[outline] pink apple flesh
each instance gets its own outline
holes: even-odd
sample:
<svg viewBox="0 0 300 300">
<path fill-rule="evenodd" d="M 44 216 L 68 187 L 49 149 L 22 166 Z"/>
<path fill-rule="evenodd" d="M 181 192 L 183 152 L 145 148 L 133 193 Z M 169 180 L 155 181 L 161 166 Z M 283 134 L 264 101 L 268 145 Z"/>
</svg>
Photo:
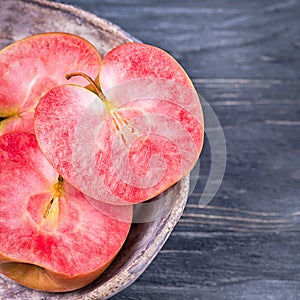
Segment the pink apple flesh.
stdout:
<svg viewBox="0 0 300 300">
<path fill-rule="evenodd" d="M 150 46 L 146 44 L 136 43 L 127 43 L 111 50 L 104 58 L 101 65 L 101 69 L 100 84 L 103 91 L 104 92 L 122 83 L 138 79 L 146 78 L 163 79 L 167 81 L 174 81 L 183 85 L 192 86 L 192 82 L 191 81 L 183 69 L 174 59 L 174 58 L 164 51 L 156 47 Z"/>
<path fill-rule="evenodd" d="M 41 96 L 55 86 L 66 83 L 65 74 L 71 71 L 78 70 L 86 73 L 94 79 L 98 76 L 99 70 L 99 66 L 101 59 L 96 49 L 89 43 L 80 37 L 65 33 L 44 33 L 38 35 L 32 36 L 16 42 L 8 46 L 0 51 L 0 135 L 10 132 L 19 131 L 33 132 L 33 120 L 34 110 Z M 83 85 L 87 83 L 81 78 L 74 78 L 71 83 L 77 83 Z"/>
<path fill-rule="evenodd" d="M 100 100 L 94 93 L 75 85 L 65 85 L 54 88 L 42 98 L 36 110 L 34 123 L 37 140 L 43 152 L 55 169 L 67 180 L 87 195 L 105 202 L 120 205 L 145 201 L 159 194 L 189 173 L 196 162 L 202 149 L 204 129 L 202 112 L 198 96 L 188 76 L 177 62 L 170 56 L 156 47 L 137 43 L 130 43 L 118 47 L 109 52 L 103 60 L 100 73 L 100 79 L 106 99 Z"/>
<path fill-rule="evenodd" d="M 87 198 L 79 191 L 62 179 L 50 165 L 40 151 L 34 135 L 27 133 L 12 133 L 0 136 L 0 179 L 1 185 L 0 208 L 0 272 L 15 280 L 19 283 L 34 289 L 56 292 L 73 290 L 88 284 L 104 271 L 119 251 L 125 240 L 129 231 L 132 214 L 132 207 L 115 207 Z M 123 221 L 117 218 L 122 215 Z"/>
</svg>

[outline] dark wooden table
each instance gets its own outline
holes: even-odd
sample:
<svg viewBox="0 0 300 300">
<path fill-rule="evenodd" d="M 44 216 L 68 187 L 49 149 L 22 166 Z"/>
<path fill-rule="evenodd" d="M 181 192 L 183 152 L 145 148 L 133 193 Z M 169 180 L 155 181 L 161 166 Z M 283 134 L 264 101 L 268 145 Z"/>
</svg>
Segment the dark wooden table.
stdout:
<svg viewBox="0 0 300 300">
<path fill-rule="evenodd" d="M 207 139 L 200 161 L 201 167 L 198 183 L 188 202 L 184 215 L 162 250 L 152 264 L 134 284 L 113 298 L 114 300 L 127 299 L 300 299 L 300 75 L 300 0 L 274 1 L 202 0 L 170 0 L 166 1 L 150 0 L 100 0 L 65 0 L 60 2 L 73 4 L 110 20 L 140 40 L 163 48 L 177 58 L 191 77 L 199 93 L 203 95 L 211 106 L 222 124 L 227 146 L 227 162 L 226 171 L 220 189 L 208 206 L 199 209 L 198 203 L 210 170 L 211 162 L 211 149 Z"/>
</svg>

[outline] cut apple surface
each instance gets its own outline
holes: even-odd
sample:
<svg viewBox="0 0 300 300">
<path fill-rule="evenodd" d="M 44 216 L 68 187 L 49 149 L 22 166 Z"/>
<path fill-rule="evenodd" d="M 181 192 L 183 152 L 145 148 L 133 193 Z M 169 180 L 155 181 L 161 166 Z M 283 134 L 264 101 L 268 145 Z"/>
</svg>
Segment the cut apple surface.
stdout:
<svg viewBox="0 0 300 300">
<path fill-rule="evenodd" d="M 128 43 L 112 49 L 109 53 L 107 53 L 102 62 L 101 67 L 100 85 L 104 93 L 120 84 L 136 79 L 149 78 L 165 80 L 164 84 L 166 84 L 168 80 L 191 87 L 193 86 L 192 82 L 181 66 L 177 63 L 173 57 L 161 49 L 150 45 L 138 43 Z M 163 93 L 163 89 L 158 92 Z"/>
<path fill-rule="evenodd" d="M 34 135 L 22 132 L 6 134 L 0 137 L 0 272 L 21 284 L 34 289 L 57 292 L 74 290 L 89 283 L 105 270 L 121 248 L 129 232 L 132 215 L 132 207 L 116 207 L 86 198 L 83 194 L 68 183 L 52 168 L 39 149 Z M 122 220 L 118 217 L 122 216 Z"/>
<path fill-rule="evenodd" d="M 41 149 L 51 164 L 68 181 L 84 193 L 98 200 L 118 205 L 143 202 L 157 195 L 178 181 L 190 172 L 197 160 L 202 149 L 204 129 L 202 111 L 198 96 L 191 81 L 180 65 L 168 54 L 153 46 L 137 43 L 128 43 L 115 48 L 104 57 L 100 72 L 100 85 L 94 83 L 95 93 L 76 85 L 62 85 L 51 90 L 42 98 L 36 110 L 34 124 L 36 136 Z M 84 74 L 74 72 L 68 76 L 71 77 Z"/>
<path fill-rule="evenodd" d="M 75 35 L 64 33 L 42 33 L 44 34 L 35 35 L 16 42 L 8 46 L 0 51 L 0 135 L 10 132 L 19 131 L 33 132 L 33 120 L 34 110 L 41 96 L 54 87 L 60 84 L 66 83 L 65 74 L 75 70 L 85 72 L 94 79 L 98 76 L 99 70 L 99 66 L 101 59 L 96 49 L 88 42 L 82 38 Z M 77 83 L 85 86 L 86 82 L 81 78 L 77 77 L 72 79 L 72 83 Z"/>
</svg>

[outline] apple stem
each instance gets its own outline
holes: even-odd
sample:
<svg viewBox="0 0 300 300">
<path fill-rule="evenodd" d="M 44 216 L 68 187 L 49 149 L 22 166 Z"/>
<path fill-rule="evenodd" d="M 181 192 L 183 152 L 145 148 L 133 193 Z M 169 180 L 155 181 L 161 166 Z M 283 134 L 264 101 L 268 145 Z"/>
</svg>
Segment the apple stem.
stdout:
<svg viewBox="0 0 300 300">
<path fill-rule="evenodd" d="M 101 89 L 91 77 L 86 74 L 82 72 L 73 72 L 75 73 L 70 73 L 65 76 L 67 80 L 75 76 L 80 76 L 85 78 L 92 86 L 95 90 L 96 93 L 100 98 L 103 102 L 107 103 L 108 101 L 104 94 L 103 93 Z"/>
</svg>

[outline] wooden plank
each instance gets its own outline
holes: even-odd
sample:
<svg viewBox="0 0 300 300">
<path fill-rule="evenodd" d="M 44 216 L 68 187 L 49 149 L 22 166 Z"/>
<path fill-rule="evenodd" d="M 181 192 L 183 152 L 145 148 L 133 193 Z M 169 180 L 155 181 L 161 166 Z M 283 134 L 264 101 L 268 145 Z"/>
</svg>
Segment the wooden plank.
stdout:
<svg viewBox="0 0 300 300">
<path fill-rule="evenodd" d="M 178 0 L 174 1 L 123 1 L 119 3 L 115 1 L 70 0 L 65 2 L 75 4 L 108 19 L 121 26 L 133 35 L 147 43 L 157 45 L 173 54 L 183 65 L 192 77 L 219 78 L 248 78 L 299 78 L 299 73 L 296 62 L 300 59 L 300 39 L 298 34 L 300 26 L 298 20 L 300 13 L 300 6 L 298 1 L 292 0 L 282 2 L 269 0 L 265 1 L 254 0 L 249 3 L 245 1 L 215 0 L 196 1 L 190 0 L 182 2 Z"/>
</svg>

